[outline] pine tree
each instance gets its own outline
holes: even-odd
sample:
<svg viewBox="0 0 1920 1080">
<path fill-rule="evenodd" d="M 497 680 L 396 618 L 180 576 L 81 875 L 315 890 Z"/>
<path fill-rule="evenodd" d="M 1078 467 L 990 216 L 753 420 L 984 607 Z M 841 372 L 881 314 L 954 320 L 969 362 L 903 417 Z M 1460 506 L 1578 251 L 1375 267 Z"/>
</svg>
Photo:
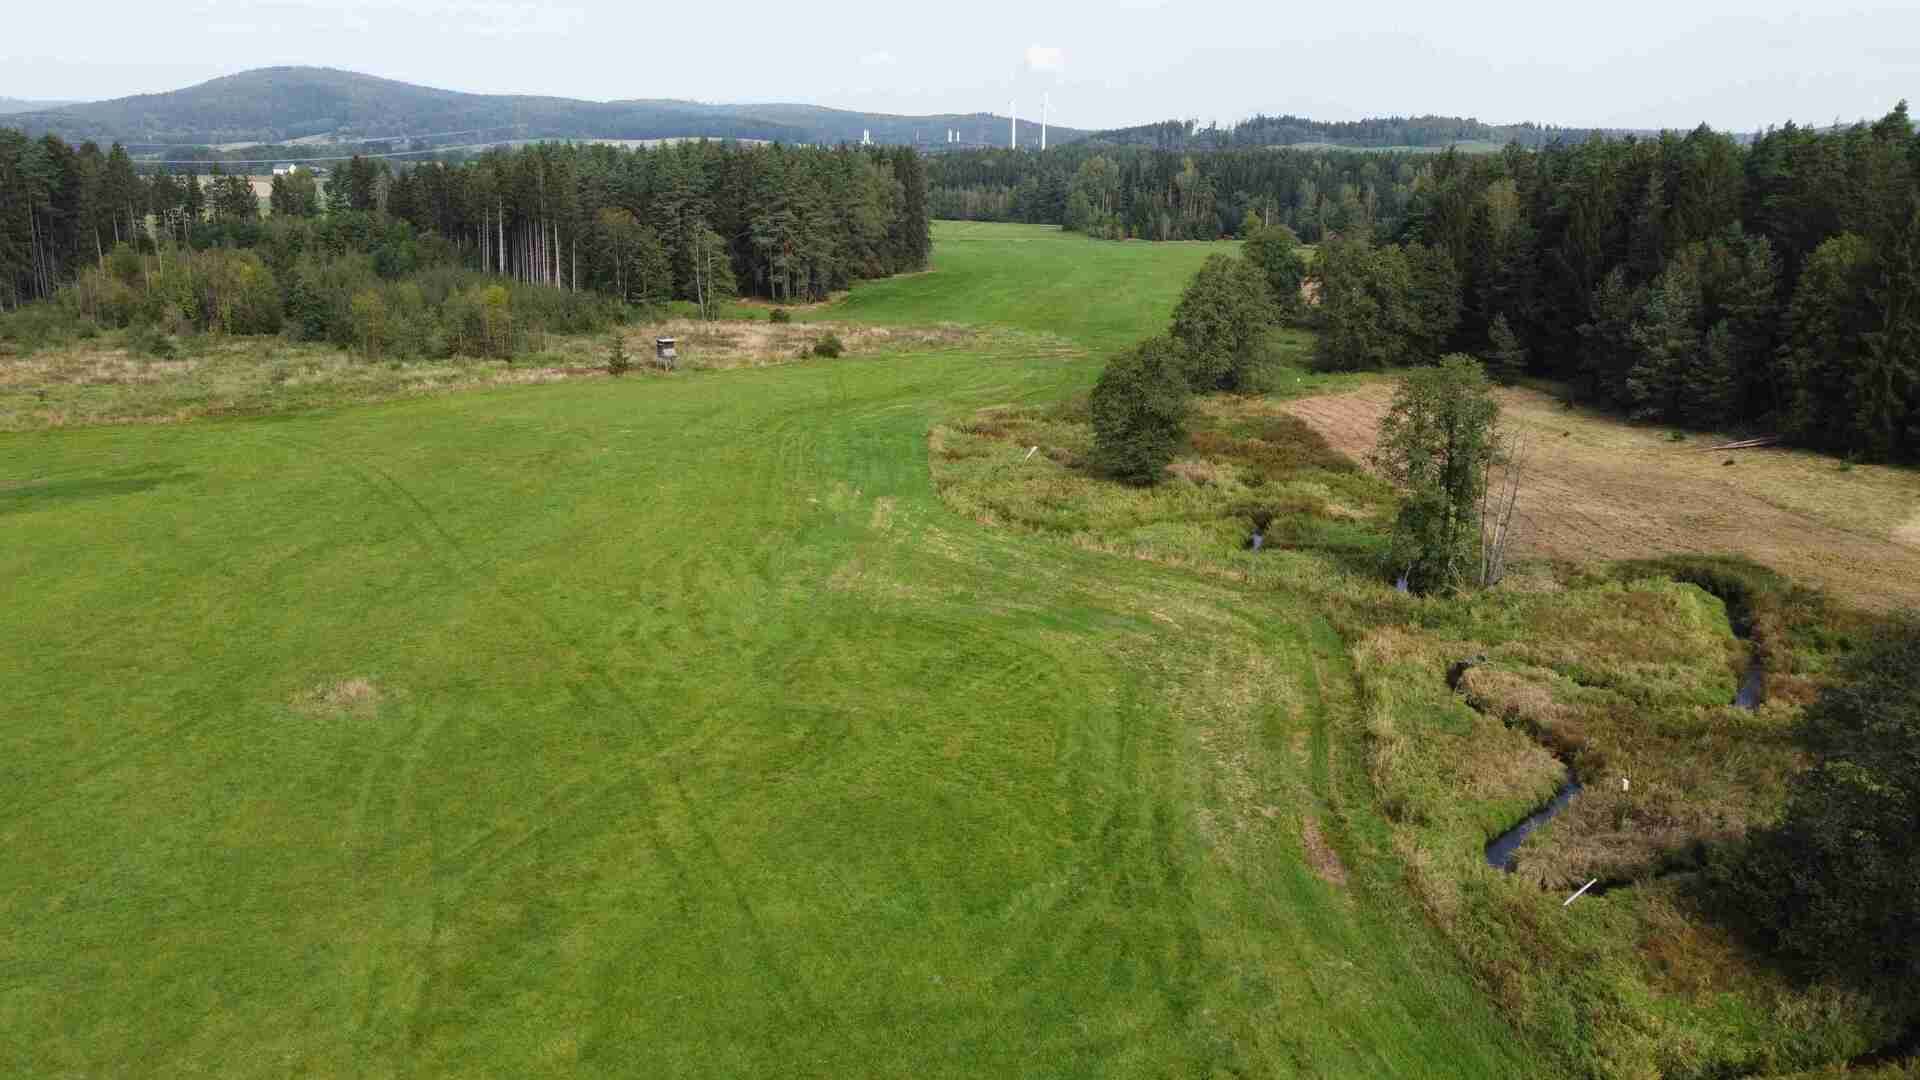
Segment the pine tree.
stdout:
<svg viewBox="0 0 1920 1080">
<path fill-rule="evenodd" d="M 1527 353 L 1512 330 L 1504 314 L 1495 315 L 1489 328 L 1487 352 L 1487 367 L 1490 374 L 1503 385 L 1511 385 L 1525 374 L 1527 366 Z"/>
<path fill-rule="evenodd" d="M 608 351 L 607 368 L 610 375 L 619 376 L 626 374 L 631 368 L 631 361 L 625 347 L 624 336 L 617 330 L 610 335 Z"/>
<path fill-rule="evenodd" d="M 1737 343 L 1728 320 L 1722 319 L 1707 332 L 1702 350 L 1691 370 L 1686 374 L 1679 390 L 1679 418 L 1689 424 L 1706 429 L 1720 429 L 1736 419 L 1738 395 L 1738 366 Z"/>
<path fill-rule="evenodd" d="M 1685 263 L 1674 263 L 1653 285 L 1644 315 L 1635 322 L 1629 336 L 1634 359 L 1625 381 L 1625 397 L 1631 414 L 1637 419 L 1681 419 L 1681 399 L 1684 387 L 1694 374 L 1702 353 L 1701 333 L 1697 323 L 1699 312 L 1699 292 L 1696 278 Z"/>
</svg>

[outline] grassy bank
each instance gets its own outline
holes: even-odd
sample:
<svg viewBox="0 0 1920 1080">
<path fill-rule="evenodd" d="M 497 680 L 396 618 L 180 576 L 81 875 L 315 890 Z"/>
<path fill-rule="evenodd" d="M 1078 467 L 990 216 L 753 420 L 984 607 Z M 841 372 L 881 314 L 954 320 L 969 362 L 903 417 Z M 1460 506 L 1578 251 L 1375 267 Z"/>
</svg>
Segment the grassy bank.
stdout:
<svg viewBox="0 0 1920 1080">
<path fill-rule="evenodd" d="M 1207 398 L 1196 403 L 1187 444 L 1155 488 L 1117 486 L 1086 466 L 1091 436 L 1080 404 L 987 409 L 933 431 L 935 481 L 951 508 L 978 521 L 1243 584 L 1252 592 L 1308 597 L 1352 644 L 1371 794 L 1387 819 L 1383 843 L 1427 921 L 1442 929 L 1488 995 L 1558 1073 L 1606 1076 L 1710 1076 L 1762 1073 L 1851 1058 L 1890 1042 L 1909 1012 L 1892 997 L 1787 980 L 1715 922 L 1697 888 L 1704 852 L 1776 817 L 1799 756 L 1792 721 L 1872 617 L 1843 609 L 1765 569 L 1737 559 L 1688 557 L 1616 563 L 1529 563 L 1499 589 L 1455 600 L 1402 597 L 1384 586 L 1377 562 L 1394 507 L 1392 495 L 1307 423 L 1325 397 L 1285 400 L 1286 392 L 1259 398 Z M 1546 801 L 1573 770 L 1588 786 L 1567 812 L 1523 844 L 1511 875 L 1487 866 L 1482 846 Z M 1769 702 L 1751 713 L 1730 705 L 1755 646 L 1766 663 Z M 1293 393 L 1371 394 L 1362 381 L 1301 375 Z M 1255 513 L 1277 513 L 1261 553 L 1246 550 Z M 1562 898 L 1595 877 L 1607 887 L 1564 909 Z M 1450 668 L 1471 656 L 1480 662 L 1450 687 Z"/>
</svg>

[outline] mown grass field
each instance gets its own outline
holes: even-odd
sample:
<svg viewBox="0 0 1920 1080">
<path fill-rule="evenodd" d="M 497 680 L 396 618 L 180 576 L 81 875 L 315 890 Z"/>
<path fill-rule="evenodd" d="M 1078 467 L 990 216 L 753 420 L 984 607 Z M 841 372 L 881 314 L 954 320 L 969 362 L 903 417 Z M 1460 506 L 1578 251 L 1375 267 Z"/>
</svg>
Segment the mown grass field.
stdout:
<svg viewBox="0 0 1920 1080">
<path fill-rule="evenodd" d="M 1205 245 L 1098 244 L 1044 229 L 942 225 L 933 273 L 860 287 L 830 318 L 894 325 L 958 322 L 1006 329 L 967 340 L 785 366 L 479 390 L 274 418 L 0 434 L 0 582 L 9 601 L 0 649 L 0 846 L 0 1073 L 25 1076 L 540 1075 L 759 1076 L 1537 1075 L 1541 1068 L 1408 903 L 1386 825 L 1373 808 L 1348 651 L 1308 596 L 986 526 L 949 510 L 929 481 L 928 429 L 991 404 L 1052 402 L 1090 383 L 1102 352 L 1160 328 Z"/>
</svg>

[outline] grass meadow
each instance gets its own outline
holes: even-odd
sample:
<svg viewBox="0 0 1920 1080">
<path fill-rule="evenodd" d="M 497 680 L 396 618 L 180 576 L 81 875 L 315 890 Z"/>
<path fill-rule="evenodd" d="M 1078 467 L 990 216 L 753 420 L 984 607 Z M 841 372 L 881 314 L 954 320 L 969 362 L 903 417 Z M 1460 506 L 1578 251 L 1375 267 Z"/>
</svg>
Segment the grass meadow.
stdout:
<svg viewBox="0 0 1920 1080">
<path fill-rule="evenodd" d="M 1207 246 L 1096 243 L 1042 229 L 941 225 L 933 273 L 863 286 L 825 318 L 888 327 L 963 322 L 992 332 L 863 350 L 842 360 L 468 390 L 257 417 L 0 433 L 0 580 L 9 602 L 0 657 L 0 782 L 11 796 L 0 822 L 0 1071 L 20 1076 L 547 1075 L 747 1076 L 1537 1075 L 1540 1060 L 1480 991 L 1457 953 L 1410 907 L 1389 823 L 1375 808 L 1347 645 L 1311 597 L 988 525 L 948 508 L 930 479 L 928 430 L 984 408 L 1056 404 L 1089 384 L 1105 351 L 1158 328 Z"/>
<path fill-rule="evenodd" d="M 0 1071 L 10 1075 L 1283 1076 L 1774 1076 L 1871 1052 L 1912 1018 L 1896 996 L 1790 983 L 1715 924 L 1691 888 L 1703 850 L 1773 815 L 1796 759 L 1791 722 L 1870 616 L 1685 536 L 1735 536 L 1741 506 L 1765 499 L 1737 550 L 1766 562 L 1811 522 L 1854 538 L 1857 581 L 1910 555 L 1913 476 L 1786 454 L 1715 467 L 1643 431 L 1510 391 L 1510 411 L 1542 441 L 1539 546 L 1502 587 L 1454 599 L 1396 595 L 1378 571 L 1396 496 L 1357 462 L 1389 385 L 1379 377 L 1310 374 L 1311 333 L 1274 333 L 1259 395 L 1195 400 L 1187 446 L 1155 488 L 1120 487 L 1090 469 L 1085 393 L 1108 354 L 1164 327 L 1181 287 L 1218 244 L 1104 243 L 1042 227 L 940 223 L 932 271 L 867 284 L 776 326 L 753 304 L 710 326 L 670 318 L 625 328 L 636 361 L 657 333 L 681 339 L 681 371 L 600 375 L 601 339 L 556 339 L 529 362 L 371 365 L 274 341 L 195 340 L 175 367 L 114 366 L 114 341 L 1 358 L 0 575 L 10 602 L 0 653 L 0 844 Z M 1589 791 L 1520 848 L 1515 874 L 1487 867 L 1481 845 L 1540 804 L 1573 763 Z M 1734 623 L 1752 629 L 1771 701 L 1751 714 L 1728 706 L 1751 652 Z M 849 346 L 838 361 L 799 355 L 829 331 Z M 1610 887 L 1563 909 L 1567 886 L 1604 874 Z M 1688 495 L 1671 509 L 1642 493 L 1666 483 Z M 1270 519 L 1260 554 L 1245 549 L 1252 522 Z M 1448 687 L 1454 660 L 1483 662 Z"/>
</svg>

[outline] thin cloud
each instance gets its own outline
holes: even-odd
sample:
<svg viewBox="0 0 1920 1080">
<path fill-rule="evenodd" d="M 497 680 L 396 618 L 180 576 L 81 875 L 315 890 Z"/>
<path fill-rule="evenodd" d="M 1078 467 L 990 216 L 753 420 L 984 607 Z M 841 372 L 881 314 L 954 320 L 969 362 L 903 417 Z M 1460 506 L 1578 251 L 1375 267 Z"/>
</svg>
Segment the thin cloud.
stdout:
<svg viewBox="0 0 1920 1080">
<path fill-rule="evenodd" d="M 1030 70 L 1037 72 L 1047 72 L 1056 73 L 1063 72 L 1066 65 L 1066 56 L 1063 48 L 1037 45 L 1030 45 L 1026 51 L 1026 63 Z"/>
<path fill-rule="evenodd" d="M 880 50 L 864 55 L 859 62 L 866 66 L 883 66 L 887 67 L 896 66 L 899 62 L 896 56 L 887 50 Z"/>
</svg>

